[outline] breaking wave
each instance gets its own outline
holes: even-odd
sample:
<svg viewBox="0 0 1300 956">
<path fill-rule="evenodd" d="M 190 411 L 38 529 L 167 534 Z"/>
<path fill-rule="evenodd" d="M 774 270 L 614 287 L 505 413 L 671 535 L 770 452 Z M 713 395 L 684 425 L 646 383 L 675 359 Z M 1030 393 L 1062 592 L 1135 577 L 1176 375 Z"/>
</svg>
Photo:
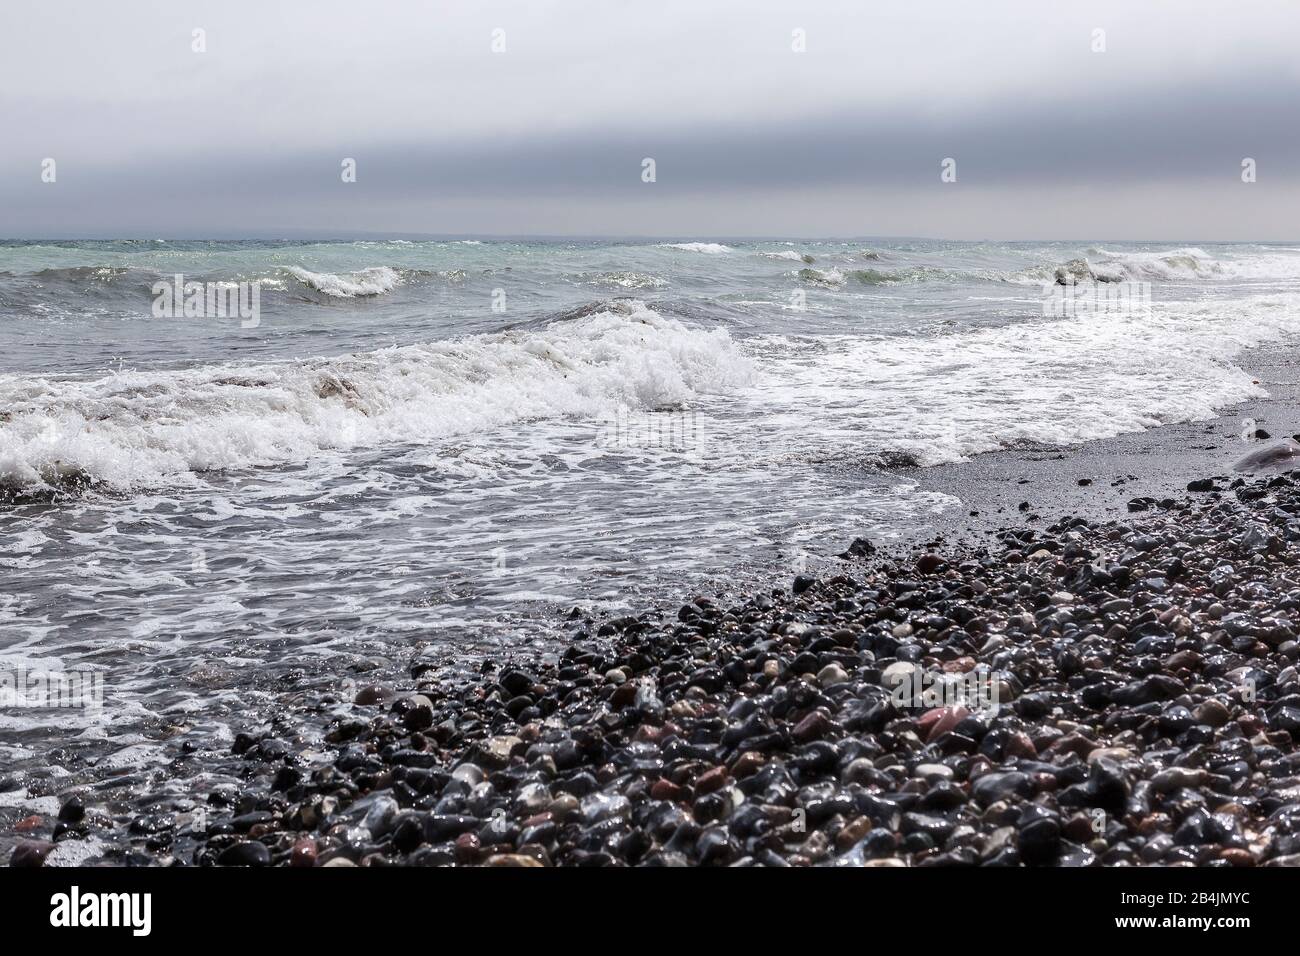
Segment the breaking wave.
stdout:
<svg viewBox="0 0 1300 956">
<path fill-rule="evenodd" d="M 692 252 L 707 254 L 719 254 L 732 251 L 732 248 L 724 244 L 707 242 L 683 242 L 679 243 L 665 243 L 659 244 L 659 248 L 669 248 Z"/>
<path fill-rule="evenodd" d="M 617 300 L 579 317 L 557 319 L 544 326 L 297 362 L 209 365 L 178 371 L 125 372 L 94 380 L 57 380 L 27 376 L 0 376 L 0 490 L 28 494 L 88 486 L 118 493 L 187 483 L 195 473 L 306 461 L 323 451 L 429 441 L 529 420 L 610 416 L 621 407 L 655 408 L 685 404 L 700 395 L 728 390 L 748 383 L 753 368 L 724 330 L 691 329 L 632 300 Z"/>
<path fill-rule="evenodd" d="M 297 280 L 308 287 L 326 295 L 343 298 L 353 298 L 361 296 L 377 296 L 390 292 L 403 282 L 402 276 L 394 269 L 386 266 L 371 267 L 347 274 L 317 273 L 295 265 L 286 270 Z"/>
</svg>

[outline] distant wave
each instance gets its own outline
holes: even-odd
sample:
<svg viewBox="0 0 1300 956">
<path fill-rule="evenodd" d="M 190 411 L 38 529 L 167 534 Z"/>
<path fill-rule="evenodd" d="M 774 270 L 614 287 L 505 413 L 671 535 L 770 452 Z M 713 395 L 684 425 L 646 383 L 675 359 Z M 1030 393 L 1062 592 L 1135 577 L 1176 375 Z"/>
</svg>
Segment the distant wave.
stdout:
<svg viewBox="0 0 1300 956">
<path fill-rule="evenodd" d="M 733 251 L 731 247 L 719 243 L 703 242 L 683 242 L 679 243 L 665 243 L 659 244 L 659 248 L 671 248 L 686 251 L 707 254 L 719 254 Z"/>
<path fill-rule="evenodd" d="M 0 277 L 8 278 L 19 277 L 35 280 L 43 284 L 83 286 L 87 283 L 112 283 L 127 275 L 130 270 L 125 267 L 102 265 L 92 266 L 56 267 L 43 269 L 32 273 L 16 274 L 9 272 L 0 273 Z"/>
<path fill-rule="evenodd" d="M 813 256 L 793 250 L 783 250 L 781 251 L 759 251 L 758 256 L 766 258 L 793 261 L 800 261 L 811 265 L 815 260 Z"/>
<path fill-rule="evenodd" d="M 360 296 L 377 296 L 390 292 L 403 282 L 402 277 L 395 269 L 387 266 L 368 267 L 355 272 L 342 274 L 312 272 L 299 266 L 290 266 L 287 272 L 305 285 L 326 295 L 343 298 L 352 298 Z"/>
<path fill-rule="evenodd" d="M 37 376 L 0 377 L 0 493 L 40 495 L 51 490 L 88 487 L 121 492 L 192 482 L 194 473 L 306 461 L 326 450 L 431 441 L 532 419 L 609 416 L 623 406 L 653 408 L 685 404 L 697 396 L 747 384 L 753 369 L 724 329 L 699 330 L 665 317 L 635 300 L 618 300 L 544 326 L 298 362 L 210 365 L 179 371 L 126 372 L 95 380 L 54 380 Z"/>
<path fill-rule="evenodd" d="M 894 270 L 858 269 L 845 271 L 838 268 L 819 269 L 807 268 L 799 270 L 798 277 L 803 282 L 822 287 L 837 288 L 851 284 L 874 286 L 933 281 L 951 281 L 964 277 L 961 272 L 929 267 L 913 267 Z"/>
<path fill-rule="evenodd" d="M 1114 252 L 1094 246 L 1086 250 L 1084 255 L 1056 265 L 1035 267 L 1009 276 L 1010 281 L 1030 283 L 1049 282 L 1066 285 L 1088 282 L 1221 280 L 1230 279 L 1277 279 L 1300 278 L 1300 256 L 1282 254 L 1285 250 L 1236 258 L 1216 259 L 1199 248 L 1187 247 L 1164 251 Z"/>
<path fill-rule="evenodd" d="M 797 271 L 797 276 L 802 282 L 816 286 L 832 288 L 840 286 L 844 283 L 844 275 L 840 270 L 833 268 L 828 269 L 804 268 Z"/>
<path fill-rule="evenodd" d="M 632 290 L 660 288 L 668 284 L 666 280 L 658 276 L 647 273 L 632 271 L 612 271 L 597 273 L 584 273 L 577 277 L 579 281 L 592 285 Z"/>
<path fill-rule="evenodd" d="M 930 267 L 915 267 L 895 270 L 864 269 L 851 271 L 846 275 L 854 282 L 865 285 L 888 285 L 919 282 L 952 280 L 959 277 L 959 274 L 952 271 Z"/>
</svg>

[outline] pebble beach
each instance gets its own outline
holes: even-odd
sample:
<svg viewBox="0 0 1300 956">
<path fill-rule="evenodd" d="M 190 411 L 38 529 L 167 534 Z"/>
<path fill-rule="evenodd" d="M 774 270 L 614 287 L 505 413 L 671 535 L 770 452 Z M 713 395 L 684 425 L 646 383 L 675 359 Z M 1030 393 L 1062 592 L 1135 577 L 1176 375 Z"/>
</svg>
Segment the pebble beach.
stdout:
<svg viewBox="0 0 1300 956">
<path fill-rule="evenodd" d="M 578 615 L 566 623 L 571 642 L 554 663 L 486 662 L 474 674 L 415 658 L 403 683 L 357 686 L 239 734 L 231 747 L 187 753 L 235 783 L 125 813 L 84 793 L 69 797 L 13 851 L 12 865 L 40 864 L 58 841 L 94 836 L 103 862 L 175 865 L 436 866 L 1283 866 L 1300 864 L 1300 692 L 1296 542 L 1300 540 L 1300 487 L 1287 474 L 1206 477 L 1159 500 L 1133 498 L 1127 517 L 1101 521 L 1066 514 L 1038 527 L 1009 526 L 986 544 L 885 554 L 864 538 L 844 543 L 837 572 L 805 575 L 728 603 L 697 595 L 674 607 L 600 622 Z M 925 705 L 897 689 L 920 675 L 933 675 L 936 685 L 969 674 L 988 675 L 997 706 Z"/>
</svg>

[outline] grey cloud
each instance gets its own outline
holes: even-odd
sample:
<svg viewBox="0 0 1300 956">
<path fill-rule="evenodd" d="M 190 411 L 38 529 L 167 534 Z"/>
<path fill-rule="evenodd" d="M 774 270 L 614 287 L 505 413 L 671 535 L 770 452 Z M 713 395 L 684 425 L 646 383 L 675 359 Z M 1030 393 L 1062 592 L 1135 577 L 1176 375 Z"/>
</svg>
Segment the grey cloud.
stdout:
<svg viewBox="0 0 1300 956">
<path fill-rule="evenodd" d="M 626 49 L 583 46 L 583 75 L 608 75 L 607 88 L 585 93 L 557 57 L 548 76 L 537 38 L 522 71 L 463 56 L 456 86 L 438 92 L 432 110 L 414 111 L 421 98 L 393 80 L 419 61 L 405 36 L 367 54 L 384 69 L 327 85 L 338 101 L 312 95 L 322 77 L 318 49 L 277 48 L 286 60 L 259 67 L 282 99 L 260 102 L 250 76 L 239 76 L 235 94 L 203 82 L 173 53 L 154 72 L 190 92 L 170 99 L 164 89 L 139 92 L 148 64 L 115 78 L 122 92 L 114 99 L 86 78 L 83 89 L 62 76 L 54 93 L 22 75 L 0 102 L 0 119 L 15 133 L 0 151 L 0 235 L 285 235 L 315 230 L 337 235 L 366 230 L 583 233 L 629 232 L 628 211 L 659 230 L 669 209 L 681 215 L 679 231 L 713 222 L 720 231 L 806 234 L 851 220 L 826 212 L 838 204 L 907 196 L 920 209 L 914 232 L 978 235 L 987 202 L 937 204 L 942 158 L 958 161 L 958 190 L 1051 203 L 1053 196 L 1083 196 L 1053 212 L 1065 237 L 1107 196 L 1128 196 L 1113 209 L 1114 237 L 1149 229 L 1131 203 L 1132 190 L 1149 186 L 1171 207 L 1200 205 L 1199 235 L 1263 224 L 1268 233 L 1293 234 L 1300 163 L 1296 70 L 1274 56 L 1277 38 L 1268 18 L 1237 18 L 1215 61 L 1160 41 L 1142 11 L 1103 5 L 1118 47 L 1104 69 L 1090 70 L 1074 55 L 1058 69 L 1031 43 L 1034 71 L 1017 77 L 1013 66 L 970 50 L 939 21 L 893 22 L 893 60 L 875 85 L 854 83 L 853 49 L 833 46 L 804 81 L 770 54 L 754 55 L 749 35 L 733 49 L 664 20 L 688 15 L 670 4 L 655 23 L 678 44 L 628 64 Z M 1247 155 L 1259 161 L 1260 186 L 1277 187 L 1269 220 L 1253 198 L 1216 190 L 1216 202 L 1256 204 L 1220 212 L 1203 201 L 1206 184 L 1239 185 L 1240 162 Z M 985 19 L 966 25 L 990 51 L 1005 48 L 1010 15 L 1030 9 L 1009 0 L 988 5 Z M 768 2 L 755 6 L 779 30 L 801 11 Z M 642 88 L 659 55 L 674 66 L 660 87 Z M 860 33 L 873 22 L 859 7 L 833 6 Z M 39 182 L 39 161 L 48 154 L 59 161 L 58 184 Z M 357 158 L 358 183 L 341 183 L 339 160 Z M 658 182 L 641 183 L 641 160 L 656 160 Z M 345 51 L 347 33 L 332 28 L 321 38 Z M 1086 32 L 1083 19 L 1068 30 L 1070 50 Z M 599 15 L 627 27 L 633 22 L 604 6 Z M 182 24 L 167 21 L 158 31 L 184 38 Z M 437 17 L 419 5 L 407 8 L 414 19 Z M 1251 31 L 1257 32 L 1261 55 L 1249 56 Z M 1165 67 L 1153 79 L 1150 60 Z M 575 16 L 578 32 L 592 26 Z"/>
</svg>

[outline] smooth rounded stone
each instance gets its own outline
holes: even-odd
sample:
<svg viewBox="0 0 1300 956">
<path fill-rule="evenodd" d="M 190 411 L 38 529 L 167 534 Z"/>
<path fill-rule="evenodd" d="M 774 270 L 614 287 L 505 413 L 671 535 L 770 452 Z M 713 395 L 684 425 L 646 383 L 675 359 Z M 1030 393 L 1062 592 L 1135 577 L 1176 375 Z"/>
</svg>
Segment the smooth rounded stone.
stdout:
<svg viewBox="0 0 1300 956">
<path fill-rule="evenodd" d="M 368 685 L 359 689 L 354 697 L 354 703 L 363 706 L 367 706 L 379 704 L 383 702 L 388 698 L 389 694 L 383 687 L 376 685 Z"/>
<path fill-rule="evenodd" d="M 865 557 L 872 554 L 876 551 L 876 547 L 869 539 L 862 537 L 856 537 L 851 543 L 847 549 L 837 556 L 845 560 L 857 557 Z M 812 262 L 811 257 L 807 257 L 804 262 Z"/>
<path fill-rule="evenodd" d="M 520 867 L 524 868 L 535 867 L 542 867 L 544 863 L 532 856 L 519 853 L 504 853 L 494 855 L 488 858 L 482 865 L 490 867 Z"/>
<path fill-rule="evenodd" d="M 224 866 L 268 866 L 271 861 L 271 854 L 269 848 L 260 842 L 252 841 L 242 841 L 232 845 L 220 853 L 217 860 L 218 864 Z"/>
<path fill-rule="evenodd" d="M 892 692 L 901 687 L 915 686 L 917 676 L 920 670 L 916 664 L 899 660 L 885 668 L 881 676 L 881 685 Z"/>
<path fill-rule="evenodd" d="M 986 808 L 1002 801 L 1013 802 L 1033 795 L 1035 788 L 1031 775 L 1018 771 L 985 773 L 971 784 L 971 792 L 977 803 Z"/>
<path fill-rule="evenodd" d="M 720 826 L 709 826 L 702 831 L 695 845 L 696 858 L 701 865 L 724 865 L 732 860 L 737 854 L 737 846 L 725 828 Z"/>
<path fill-rule="evenodd" d="M 1007 852 L 1015 850 L 1017 831 L 1014 826 L 1001 826 L 984 836 L 980 843 L 980 856 L 982 860 L 989 860 Z"/>
<path fill-rule="evenodd" d="M 1159 772 L 1152 777 L 1150 782 L 1152 789 L 1159 793 L 1168 793 L 1181 788 L 1197 787 L 1203 784 L 1208 776 L 1204 769 L 1194 769 L 1174 766 Z"/>
<path fill-rule="evenodd" d="M 896 625 L 890 630 L 893 637 L 900 640 L 904 640 L 911 637 L 914 633 L 914 629 L 910 623 L 901 623 Z"/>
<path fill-rule="evenodd" d="M 796 575 L 792 584 L 792 594 L 799 595 L 809 590 L 817 583 L 817 579 L 811 576 L 805 575 Z"/>
<path fill-rule="evenodd" d="M 1017 827 L 1017 846 L 1021 857 L 1025 863 L 1032 865 L 1043 865 L 1054 861 L 1059 854 L 1061 845 L 1061 827 L 1059 819 L 1040 808 L 1026 808 Z"/>
<path fill-rule="evenodd" d="M 905 868 L 908 864 L 902 860 L 895 857 L 887 857 L 869 860 L 863 863 L 863 867 L 900 867 Z"/>
<path fill-rule="evenodd" d="M 1289 437 L 1281 441 L 1253 451 L 1237 460 L 1232 466 L 1234 471 L 1252 474 L 1272 473 L 1300 467 L 1300 444 Z"/>
<path fill-rule="evenodd" d="M 318 854 L 318 848 L 315 840 L 310 838 L 304 838 L 295 842 L 291 850 L 289 863 L 290 867 L 312 867 L 316 865 Z"/>
<path fill-rule="evenodd" d="M 928 552 L 920 557 L 917 561 L 915 566 L 918 573 L 925 575 L 933 574 L 946 566 L 946 563 L 940 555 L 932 552 Z"/>
<path fill-rule="evenodd" d="M 954 772 L 952 768 L 943 764 L 931 763 L 923 763 L 916 766 L 912 772 L 912 777 L 930 782 L 951 781 L 954 777 Z"/>
<path fill-rule="evenodd" d="M 736 758 L 731 769 L 732 774 L 737 780 L 742 780 L 758 772 L 767 762 L 766 758 L 762 753 L 755 751 L 745 751 Z"/>
<path fill-rule="evenodd" d="M 578 813 L 580 809 L 580 805 L 578 797 L 570 793 L 560 793 L 555 796 L 546 809 L 556 821 L 563 821 L 571 815 Z"/>
<path fill-rule="evenodd" d="M 1219 858 L 1234 867 L 1254 867 L 1257 863 L 1250 851 L 1244 848 L 1229 847 L 1220 851 Z"/>
<path fill-rule="evenodd" d="M 17 868 L 35 868 L 42 867 L 46 859 L 55 848 L 55 844 L 47 841 L 28 840 L 17 843 L 10 857 L 9 866 Z"/>
<path fill-rule="evenodd" d="M 68 823 L 79 823 L 85 818 L 86 810 L 84 802 L 80 796 L 74 795 L 67 800 L 60 808 L 58 815 L 58 820 Z"/>
<path fill-rule="evenodd" d="M 840 828 L 835 837 L 835 847 L 840 852 L 846 852 L 864 839 L 873 828 L 873 823 L 869 816 L 858 816 Z"/>
<path fill-rule="evenodd" d="M 477 862 L 481 853 L 481 842 L 477 834 L 470 832 L 466 832 L 459 835 L 454 842 L 454 855 L 456 862 L 465 865 Z"/>
<path fill-rule="evenodd" d="M 320 865 L 326 867 L 352 867 L 357 866 L 355 862 L 348 858 L 340 855 L 341 856 L 335 856 Z"/>
<path fill-rule="evenodd" d="M 807 714 L 791 731 L 791 736 L 796 742 L 804 743 L 823 737 L 829 730 L 832 723 L 829 717 L 822 710 L 818 709 Z"/>
<path fill-rule="evenodd" d="M 690 793 L 686 787 L 674 783 L 666 779 L 658 779 L 651 785 L 650 794 L 652 800 L 680 802 L 689 799 Z"/>
<path fill-rule="evenodd" d="M 522 743 L 521 738 L 513 734 L 505 734 L 492 737 L 478 745 L 478 752 L 488 761 L 488 765 L 504 766 L 508 761 L 513 750 Z"/>
<path fill-rule="evenodd" d="M 1005 758 L 1009 760 L 1018 758 L 1029 759 L 1035 759 L 1038 755 L 1037 749 L 1028 734 L 1019 731 L 1008 735 L 1003 750 Z"/>
<path fill-rule="evenodd" d="M 695 794 L 706 794 L 714 792 L 726 786 L 730 781 L 730 777 L 725 767 L 720 766 L 709 769 L 696 778 L 694 784 Z"/>
<path fill-rule="evenodd" d="M 534 676 L 529 672 L 517 669 L 511 669 L 504 672 L 499 679 L 499 683 L 512 698 L 530 691 L 537 682 Z"/>
<path fill-rule="evenodd" d="M 843 683 L 848 680 L 848 675 L 840 665 L 835 663 L 830 663 L 820 670 L 817 675 L 817 679 L 820 686 L 824 687 L 828 687 Z"/>
<path fill-rule="evenodd" d="M 484 781 L 485 775 L 482 769 L 474 764 L 466 762 L 454 768 L 451 774 L 452 779 L 463 783 L 470 787 L 476 786 Z"/>
<path fill-rule="evenodd" d="M 544 783 L 534 782 L 525 785 L 518 790 L 513 799 L 513 806 L 516 813 L 531 815 L 544 811 L 552 804 L 553 798 L 549 789 Z"/>
<path fill-rule="evenodd" d="M 840 780 L 841 784 L 860 784 L 865 785 L 871 783 L 877 776 L 879 772 L 874 761 L 863 757 L 855 759 L 848 764 L 841 773 Z"/>
<path fill-rule="evenodd" d="M 590 825 L 612 818 L 619 818 L 627 816 L 631 810 L 631 804 L 627 797 L 620 794 L 608 794 L 601 792 L 596 792 L 583 797 L 580 803 L 580 810 L 586 823 Z"/>
<path fill-rule="evenodd" d="M 1216 728 L 1221 727 L 1228 723 L 1231 718 L 1231 713 L 1227 706 L 1217 699 L 1212 698 L 1199 703 L 1193 712 L 1196 720 L 1200 723 Z"/>
<path fill-rule="evenodd" d="M 371 833 L 373 837 L 378 838 L 390 830 L 393 819 L 399 812 L 400 808 L 396 800 L 390 797 L 382 795 L 376 795 L 368 808 L 362 821 L 362 826 Z"/>
<path fill-rule="evenodd" d="M 921 737 L 929 742 L 935 741 L 954 729 L 972 713 L 966 706 L 958 705 L 931 709 L 924 714 L 917 722 L 918 733 Z"/>
<path fill-rule="evenodd" d="M 1086 762 L 1090 764 L 1103 759 L 1110 760 L 1122 763 L 1133 758 L 1133 754 L 1131 750 L 1125 747 L 1116 746 L 1114 747 L 1098 747 L 1087 752 L 1085 758 Z"/>
<path fill-rule="evenodd" d="M 430 699 L 422 695 L 414 695 L 408 698 L 409 706 L 403 716 L 403 722 L 407 729 L 415 731 L 427 729 L 432 726 L 434 722 L 433 705 Z"/>
</svg>

